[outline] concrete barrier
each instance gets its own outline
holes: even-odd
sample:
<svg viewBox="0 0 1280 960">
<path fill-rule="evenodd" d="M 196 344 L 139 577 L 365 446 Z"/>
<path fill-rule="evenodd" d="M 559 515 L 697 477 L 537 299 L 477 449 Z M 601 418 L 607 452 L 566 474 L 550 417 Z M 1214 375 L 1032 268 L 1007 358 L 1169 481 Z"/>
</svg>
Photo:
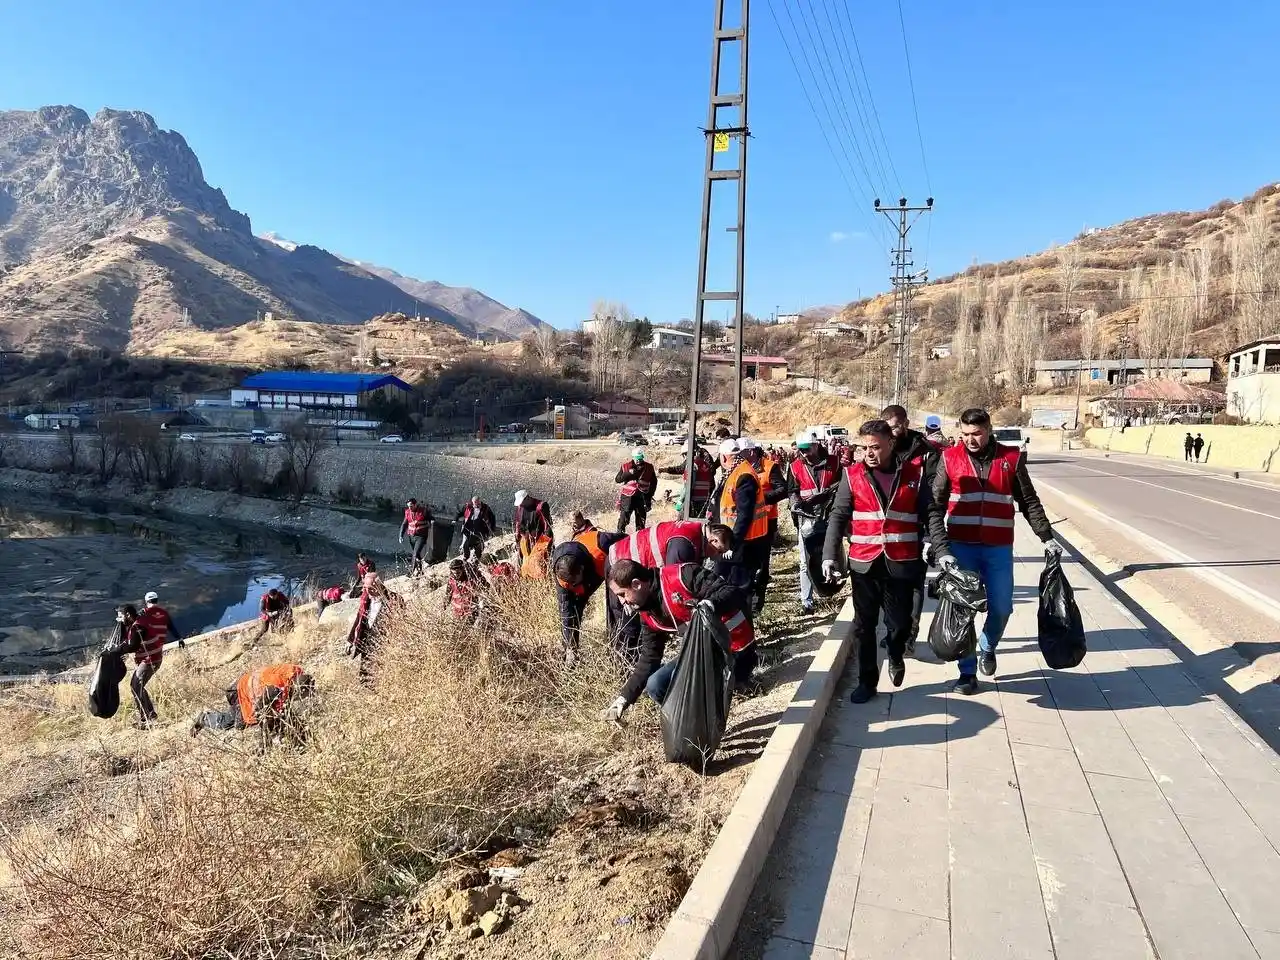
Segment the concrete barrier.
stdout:
<svg viewBox="0 0 1280 960">
<path fill-rule="evenodd" d="M 796 690 L 703 863 L 651 955 L 652 960 L 722 960 L 734 938 L 739 921 L 770 850 L 842 672 L 852 641 L 853 603 L 846 601 Z"/>
<path fill-rule="evenodd" d="M 1097 449 L 1164 457 L 1177 460 L 1184 460 L 1184 441 L 1187 433 L 1202 435 L 1205 443 L 1200 462 L 1228 468 L 1264 472 L 1280 473 L 1280 427 L 1255 426 L 1199 425 L 1132 426 L 1122 432 L 1117 428 L 1094 428 L 1086 431 L 1085 442 Z"/>
</svg>

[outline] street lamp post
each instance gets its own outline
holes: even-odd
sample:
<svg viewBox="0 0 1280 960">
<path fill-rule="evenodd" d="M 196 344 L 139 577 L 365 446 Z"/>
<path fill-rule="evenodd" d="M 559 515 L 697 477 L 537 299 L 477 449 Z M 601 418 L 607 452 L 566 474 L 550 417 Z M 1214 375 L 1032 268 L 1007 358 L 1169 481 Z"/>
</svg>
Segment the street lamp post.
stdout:
<svg viewBox="0 0 1280 960">
<path fill-rule="evenodd" d="M 473 401 L 473 423 L 472 434 L 473 438 L 476 438 L 477 432 L 478 407 L 480 400 L 478 399 Z"/>
</svg>

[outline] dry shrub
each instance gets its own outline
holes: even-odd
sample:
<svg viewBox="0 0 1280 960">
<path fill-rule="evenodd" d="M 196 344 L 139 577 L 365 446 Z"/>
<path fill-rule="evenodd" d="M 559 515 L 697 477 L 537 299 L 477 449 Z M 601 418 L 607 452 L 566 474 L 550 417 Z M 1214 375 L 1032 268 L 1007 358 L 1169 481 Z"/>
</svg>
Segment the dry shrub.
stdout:
<svg viewBox="0 0 1280 960">
<path fill-rule="evenodd" d="M 338 916 L 351 918 L 363 902 L 420 882 L 449 859 L 525 830 L 544 831 L 563 820 L 562 784 L 618 748 L 619 735 L 634 741 L 653 734 L 643 722 L 621 735 L 591 721 L 616 690 L 618 671 L 595 637 L 584 636 L 583 663 L 569 674 L 560 669 L 559 620 L 547 580 L 509 585 L 494 597 L 489 627 L 464 627 L 439 611 L 439 596 L 413 600 L 377 653 L 372 683 L 362 686 L 349 669 L 321 670 L 321 691 L 310 709 L 306 747 L 257 752 L 249 734 L 203 735 L 183 757 L 88 790 L 71 805 L 56 831 L 43 824 L 2 835 L 15 885 L 0 893 L 0 916 L 10 914 L 19 955 L 47 960 L 256 956 L 278 949 L 285 935 L 334 935 Z M 187 677 L 169 676 L 174 704 L 187 700 Z M 206 681 L 205 700 L 218 700 Z"/>
</svg>

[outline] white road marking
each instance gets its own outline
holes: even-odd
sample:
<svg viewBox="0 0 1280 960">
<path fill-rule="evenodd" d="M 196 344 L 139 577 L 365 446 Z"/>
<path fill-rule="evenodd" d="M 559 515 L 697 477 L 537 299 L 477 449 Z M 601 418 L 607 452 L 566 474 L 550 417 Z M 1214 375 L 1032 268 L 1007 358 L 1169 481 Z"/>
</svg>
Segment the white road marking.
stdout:
<svg viewBox="0 0 1280 960">
<path fill-rule="evenodd" d="M 1246 484 L 1259 489 L 1280 493 L 1280 484 L 1266 482 L 1244 477 L 1235 477 L 1222 473 L 1186 467 L 1177 462 L 1161 457 L 1122 454 L 1105 450 L 1106 459 L 1143 467 L 1163 469 L 1193 477 L 1219 481 L 1230 484 Z M 1076 461 L 1094 459 L 1073 451 L 1061 451 L 1062 454 Z M 1262 472 L 1244 470 L 1240 472 Z"/>
<path fill-rule="evenodd" d="M 1122 474 L 1099 470 L 1080 464 L 1076 464 L 1079 468 L 1093 474 L 1106 477 L 1126 480 L 1202 501 L 1274 520 L 1280 521 L 1280 516 L 1256 510 L 1226 501 L 1204 496 L 1146 480 Z"/>
<path fill-rule="evenodd" d="M 1076 508 L 1121 531 L 1140 544 L 1144 544 L 1167 561 L 1186 565 L 1186 571 L 1239 600 L 1256 611 L 1280 623 L 1280 602 L 1214 568 L 1201 566 L 1201 561 L 1128 524 L 1118 520 L 1079 497 L 1066 492 L 1053 484 L 1040 479 L 1036 483 L 1052 492 Z"/>
</svg>

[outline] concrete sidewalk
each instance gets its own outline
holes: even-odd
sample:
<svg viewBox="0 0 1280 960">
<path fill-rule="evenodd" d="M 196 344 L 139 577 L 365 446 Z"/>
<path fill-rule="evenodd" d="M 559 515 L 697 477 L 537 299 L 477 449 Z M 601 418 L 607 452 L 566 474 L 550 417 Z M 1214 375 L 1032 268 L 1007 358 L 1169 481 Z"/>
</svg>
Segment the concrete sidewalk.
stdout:
<svg viewBox="0 0 1280 960">
<path fill-rule="evenodd" d="M 861 707 L 847 702 L 848 680 L 837 694 L 746 912 L 731 956 L 777 960 L 995 960 L 1095 960 L 1280 958 L 1280 759 L 1219 701 L 1195 685 L 1174 653 L 1154 644 L 1138 622 L 1076 562 L 1065 565 L 1089 632 L 1090 653 L 1072 672 L 1045 669 L 1035 640 L 1040 548 L 1020 521 L 1015 612 L 999 652 L 999 671 L 972 699 L 950 694 L 955 665 L 908 661 L 906 683 L 896 693 L 883 673 L 879 698 Z"/>
</svg>

